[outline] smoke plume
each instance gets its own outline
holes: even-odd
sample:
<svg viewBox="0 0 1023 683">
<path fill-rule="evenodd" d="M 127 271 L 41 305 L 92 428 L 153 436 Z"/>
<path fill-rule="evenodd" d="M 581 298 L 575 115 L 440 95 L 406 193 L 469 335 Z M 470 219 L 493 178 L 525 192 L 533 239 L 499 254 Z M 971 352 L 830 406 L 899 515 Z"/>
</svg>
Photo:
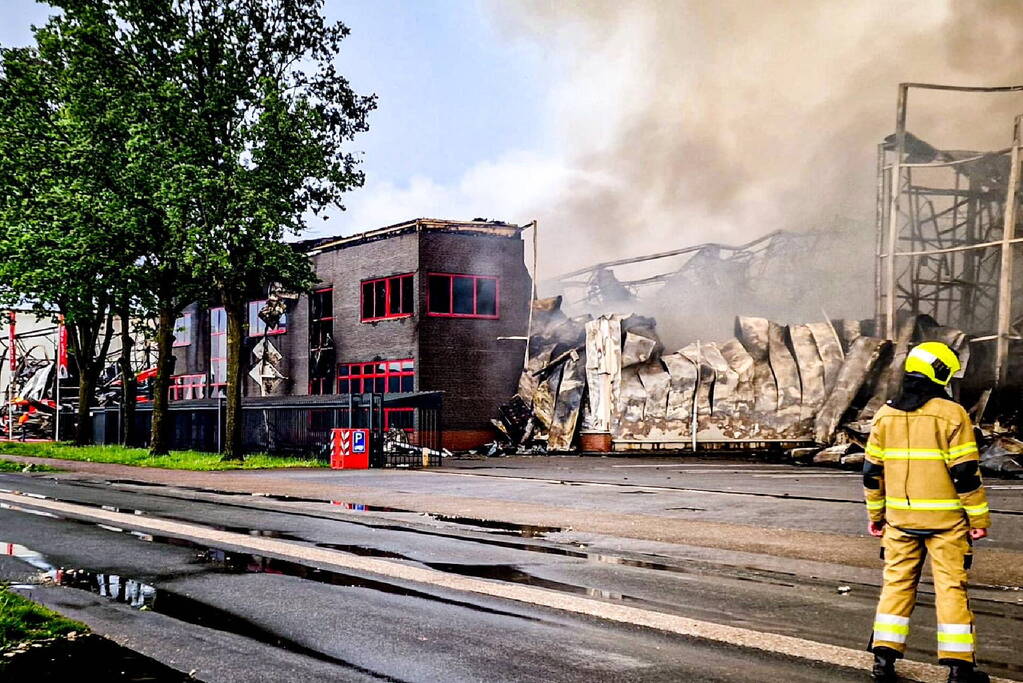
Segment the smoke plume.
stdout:
<svg viewBox="0 0 1023 683">
<path fill-rule="evenodd" d="M 705 241 L 743 242 L 773 230 L 843 229 L 843 247 L 835 252 L 829 294 L 843 293 L 839 300 L 819 302 L 844 309 L 834 315 L 870 315 L 877 144 L 894 129 L 897 83 L 915 81 L 968 85 L 1004 85 L 1022 82 L 1023 4 L 1014 0 L 896 0 L 768 0 L 525 0 L 494 3 L 490 6 L 496 23 L 510 40 L 534 41 L 544 49 L 562 84 L 548 104 L 557 148 L 567 172 L 522 215 L 541 217 L 541 276 L 549 276 L 597 261 L 664 250 Z M 909 130 L 940 148 L 999 149 L 1010 145 L 1013 114 L 1023 112 L 1023 95 L 970 95 L 911 92 Z"/>
</svg>

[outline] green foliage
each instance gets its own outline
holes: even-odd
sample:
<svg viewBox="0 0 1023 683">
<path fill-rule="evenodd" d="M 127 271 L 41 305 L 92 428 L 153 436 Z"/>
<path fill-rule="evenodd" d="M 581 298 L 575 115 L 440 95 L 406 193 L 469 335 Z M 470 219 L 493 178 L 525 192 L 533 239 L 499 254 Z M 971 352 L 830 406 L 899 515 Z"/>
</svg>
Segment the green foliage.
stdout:
<svg viewBox="0 0 1023 683">
<path fill-rule="evenodd" d="M 0 652 L 20 643 L 44 640 L 66 635 L 72 632 L 85 633 L 89 629 L 84 625 L 66 618 L 11 591 L 4 586 L 0 586 Z"/>
<path fill-rule="evenodd" d="M 147 449 L 127 448 L 120 446 L 74 446 L 65 444 L 5 442 L 0 444 L 0 454 L 129 465 L 144 467 L 203 471 L 245 469 L 261 469 L 311 467 L 327 467 L 326 461 L 309 458 L 295 458 L 257 454 L 248 455 L 244 461 L 222 461 L 220 454 L 191 451 L 175 451 L 163 456 L 151 456 Z"/>
<path fill-rule="evenodd" d="M 376 98 L 357 95 L 333 65 L 348 28 L 324 20 L 321 0 L 49 0 L 61 12 L 35 33 L 36 48 L 0 50 L 0 298 L 11 302 L 27 297 L 41 308 L 54 304 L 66 318 L 86 398 L 106 351 L 111 305 L 128 303 L 138 315 L 171 314 L 193 300 L 216 296 L 235 320 L 251 290 L 275 283 L 297 292 L 308 288 L 315 279 L 306 256 L 283 241 L 305 229 L 307 216 L 339 203 L 343 193 L 363 183 L 356 156 L 345 147 L 366 125 Z M 238 362 L 241 338 L 229 336 L 228 425 L 237 423 L 242 372 Z M 228 451 L 234 453 L 240 444 L 236 429 L 229 429 Z"/>
</svg>

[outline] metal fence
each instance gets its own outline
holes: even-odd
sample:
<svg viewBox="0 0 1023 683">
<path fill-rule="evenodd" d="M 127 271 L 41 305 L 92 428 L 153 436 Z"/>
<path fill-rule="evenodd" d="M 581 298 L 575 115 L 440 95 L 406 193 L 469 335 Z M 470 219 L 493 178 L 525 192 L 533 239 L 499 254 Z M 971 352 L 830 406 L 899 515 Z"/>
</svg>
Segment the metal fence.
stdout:
<svg viewBox="0 0 1023 683">
<path fill-rule="evenodd" d="M 400 429 L 407 435 L 409 444 L 434 450 L 440 450 L 439 396 L 431 394 L 411 394 L 392 396 L 366 394 L 333 396 L 330 400 L 304 401 L 281 399 L 274 401 L 245 399 L 242 409 L 242 428 L 243 448 L 247 453 L 262 452 L 281 455 L 328 457 L 331 429 L 351 427 L 370 429 L 375 444 L 388 429 Z M 170 449 L 222 452 L 225 429 L 225 412 L 222 399 L 196 401 L 171 401 L 168 412 Z M 119 444 L 120 406 L 94 408 L 94 441 L 99 444 Z M 152 406 L 142 404 L 136 409 L 133 447 L 147 447 L 152 421 Z"/>
</svg>

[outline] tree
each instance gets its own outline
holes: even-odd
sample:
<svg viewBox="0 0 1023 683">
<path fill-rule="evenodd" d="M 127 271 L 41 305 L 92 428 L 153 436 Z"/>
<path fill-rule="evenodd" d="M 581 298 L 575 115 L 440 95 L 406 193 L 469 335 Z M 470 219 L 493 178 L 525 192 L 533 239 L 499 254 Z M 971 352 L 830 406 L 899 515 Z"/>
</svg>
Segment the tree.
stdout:
<svg viewBox="0 0 1023 683">
<path fill-rule="evenodd" d="M 198 278 L 209 283 L 225 308 L 228 321 L 225 458 L 241 459 L 241 391 L 245 374 L 241 356 L 248 292 L 254 287 L 275 282 L 293 291 L 307 288 L 314 279 L 307 258 L 284 242 L 285 236 L 299 234 L 306 226 L 306 216 L 339 201 L 344 192 L 362 184 L 363 176 L 345 144 L 367 128 L 366 117 L 375 106 L 375 97 L 357 95 L 332 64 L 348 31 L 342 23 L 328 24 L 321 13 L 322 0 L 166 0 L 173 19 L 160 32 L 175 69 L 166 86 L 178 96 L 174 129 L 164 136 L 175 144 L 175 160 L 163 196 L 188 235 L 186 261 Z M 143 0 L 115 0 L 119 20 L 141 36 L 152 29 L 141 19 Z"/>
<path fill-rule="evenodd" d="M 0 165 L 0 182 L 14 189 L 0 209 L 1 243 L 0 287 L 57 303 L 67 318 L 84 371 L 81 393 L 87 406 L 99 369 L 85 349 L 106 351 L 114 305 L 123 317 L 152 312 L 158 320 L 158 374 L 155 384 L 151 451 L 165 453 L 164 425 L 174 321 L 184 306 L 208 292 L 224 305 L 228 319 L 227 428 L 224 457 L 241 458 L 242 347 L 248 291 L 272 282 L 293 290 L 308 288 L 313 277 L 307 259 L 283 241 L 305 229 L 307 215 L 339 202 L 343 193 L 364 181 L 354 155 L 342 147 L 367 128 L 366 117 L 375 106 L 375 97 L 357 96 L 332 65 L 348 28 L 324 21 L 319 0 L 50 0 L 64 12 L 36 34 L 39 51 L 8 51 L 17 77 L 3 95 L 13 117 L 0 132 L 16 133 L 1 149 L 16 152 Z M 29 255 L 46 254 L 45 266 L 34 265 Z"/>
<path fill-rule="evenodd" d="M 80 444 L 92 442 L 90 410 L 98 377 L 106 361 L 112 333 L 113 306 L 123 292 L 134 262 L 130 237 L 135 218 L 116 191 L 110 170 L 116 168 L 125 133 L 116 120 L 116 96 L 96 77 L 90 65 L 65 52 L 59 32 L 37 32 L 38 49 L 0 49 L 0 201 L 0 295 L 9 300 L 28 299 L 42 315 L 54 304 L 63 317 L 79 380 L 79 406 L 75 440 Z"/>
</svg>

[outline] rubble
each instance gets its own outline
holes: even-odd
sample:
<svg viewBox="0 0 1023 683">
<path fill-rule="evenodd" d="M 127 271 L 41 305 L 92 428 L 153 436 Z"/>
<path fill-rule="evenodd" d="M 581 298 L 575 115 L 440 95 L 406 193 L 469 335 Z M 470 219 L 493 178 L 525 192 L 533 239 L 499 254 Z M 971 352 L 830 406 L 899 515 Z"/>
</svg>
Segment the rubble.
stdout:
<svg viewBox="0 0 1023 683">
<path fill-rule="evenodd" d="M 535 301 L 529 352 L 516 395 L 502 407 L 494 423 L 500 438 L 487 446 L 486 454 L 574 452 L 583 441 L 591 449 L 663 448 L 668 449 L 776 444 L 788 444 L 790 461 L 853 468 L 860 468 L 873 413 L 897 392 L 907 349 L 924 340 L 939 339 L 953 347 L 964 361 L 960 376 L 969 369 L 969 337 L 958 330 L 941 326 L 928 316 L 907 317 L 899 329 L 898 341 L 872 336 L 873 322 L 825 321 L 785 326 L 764 318 L 741 316 L 735 319 L 735 337 L 724 342 L 696 341 L 674 351 L 664 348 L 654 318 L 614 314 L 570 319 L 560 311 L 560 297 Z M 1023 442 L 1001 436 L 985 450 L 986 471 L 1023 477 Z"/>
<path fill-rule="evenodd" d="M 1008 478 L 1023 479 L 1023 441 L 1006 436 L 998 436 L 987 447 L 982 450 L 980 457 L 980 467 L 984 474 Z"/>
</svg>

